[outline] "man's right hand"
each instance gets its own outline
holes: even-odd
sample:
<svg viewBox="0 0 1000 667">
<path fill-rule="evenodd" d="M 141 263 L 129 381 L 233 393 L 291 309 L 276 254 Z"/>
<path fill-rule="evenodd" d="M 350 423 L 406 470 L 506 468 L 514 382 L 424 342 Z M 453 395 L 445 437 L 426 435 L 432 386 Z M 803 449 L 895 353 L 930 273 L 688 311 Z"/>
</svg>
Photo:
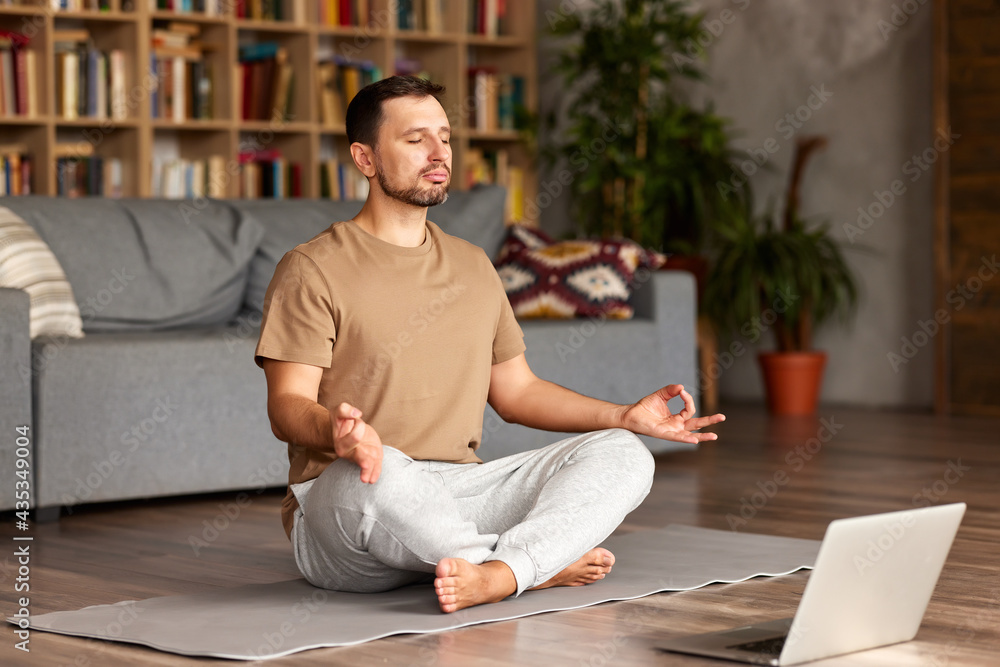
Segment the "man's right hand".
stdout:
<svg viewBox="0 0 1000 667">
<path fill-rule="evenodd" d="M 361 419 L 361 411 L 346 403 L 341 403 L 334 411 L 330 413 L 335 452 L 337 456 L 353 462 L 361 468 L 361 482 L 374 484 L 380 476 L 383 456 L 382 442 L 375 430 Z"/>
</svg>

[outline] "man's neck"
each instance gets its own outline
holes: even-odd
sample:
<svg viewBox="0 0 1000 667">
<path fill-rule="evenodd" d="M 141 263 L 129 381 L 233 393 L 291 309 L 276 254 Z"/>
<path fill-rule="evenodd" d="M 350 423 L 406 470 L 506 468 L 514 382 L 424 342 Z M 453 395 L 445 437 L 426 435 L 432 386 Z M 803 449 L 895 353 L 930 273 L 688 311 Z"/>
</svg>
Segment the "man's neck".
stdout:
<svg viewBox="0 0 1000 667">
<path fill-rule="evenodd" d="M 408 205 L 379 193 L 372 191 L 362 209 L 354 219 L 355 223 L 365 231 L 379 239 L 395 245 L 406 247 L 417 247 L 423 244 L 425 238 L 427 208 Z"/>
</svg>

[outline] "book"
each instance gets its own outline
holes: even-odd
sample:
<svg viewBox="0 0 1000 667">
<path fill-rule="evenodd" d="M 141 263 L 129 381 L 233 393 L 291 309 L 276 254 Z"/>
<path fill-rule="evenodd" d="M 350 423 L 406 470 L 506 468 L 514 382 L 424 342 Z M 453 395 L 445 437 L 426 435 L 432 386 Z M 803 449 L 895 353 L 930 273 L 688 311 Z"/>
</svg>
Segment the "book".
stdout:
<svg viewBox="0 0 1000 667">
<path fill-rule="evenodd" d="M 290 63 L 284 62 L 278 66 L 277 80 L 274 83 L 274 93 L 272 103 L 272 119 L 289 120 L 290 116 L 289 112 L 290 108 L 293 76 L 293 69 Z"/>
<path fill-rule="evenodd" d="M 0 195 L 25 195 L 31 193 L 30 184 L 30 167 L 31 163 L 27 146 L 22 143 L 0 145 Z"/>
<path fill-rule="evenodd" d="M 186 111 L 187 70 L 184 58 L 179 56 L 170 57 L 172 90 L 172 110 L 171 119 L 177 122 L 183 122 L 186 118 Z"/>
<path fill-rule="evenodd" d="M 23 53 L 26 73 L 27 101 L 27 108 L 26 115 L 30 117 L 38 116 L 39 110 L 38 91 L 36 82 L 38 81 L 38 67 L 37 54 L 34 50 L 28 49 L 22 49 L 20 53 Z"/>
<path fill-rule="evenodd" d="M 126 69 L 125 52 L 120 49 L 113 49 L 109 54 L 109 113 L 112 120 L 124 120 L 128 115 L 128 104 L 126 84 Z"/>
<path fill-rule="evenodd" d="M 471 127 L 476 130 L 483 131 L 497 130 L 499 111 L 498 113 L 499 97 L 498 93 L 499 82 L 496 72 L 493 68 L 479 67 L 470 67 L 468 71 L 469 81 L 469 89 L 472 94 L 473 110 Z"/>
<path fill-rule="evenodd" d="M 206 196 L 219 198 L 225 196 L 225 159 L 217 154 L 206 158 L 193 159 L 171 158 L 155 161 L 152 188 L 154 196 L 168 198 L 200 198 Z"/>
<path fill-rule="evenodd" d="M 100 111 L 98 107 L 98 88 L 100 80 L 99 66 L 100 52 L 95 48 L 90 47 L 84 52 L 86 71 L 85 93 L 83 103 L 83 111 L 80 115 L 91 117 L 100 117 Z"/>
<path fill-rule="evenodd" d="M 290 61 L 287 49 L 274 41 L 240 46 L 240 69 L 238 90 L 241 115 L 244 120 L 268 120 L 275 117 L 283 119 L 290 118 L 293 114 L 291 102 L 293 98 L 292 91 L 294 84 L 294 67 Z"/>
<path fill-rule="evenodd" d="M 57 115 L 69 120 L 79 118 L 78 110 L 79 60 L 79 54 L 72 50 L 67 50 L 56 53 L 56 81 L 57 103 Z"/>
<path fill-rule="evenodd" d="M 8 47 L 0 48 L 0 115 L 4 116 L 16 114 L 16 102 L 12 94 L 8 100 L 8 88 L 13 93 L 13 83 L 15 76 L 12 48 Z"/>
<path fill-rule="evenodd" d="M 123 170 L 120 158 L 89 154 L 78 154 L 69 156 L 57 157 L 56 163 L 57 175 L 57 194 L 66 197 L 94 196 L 121 197 L 123 189 Z"/>
<path fill-rule="evenodd" d="M 344 111 L 340 92 L 337 80 L 337 65 L 332 62 L 318 62 L 316 67 L 317 87 L 319 94 L 319 114 L 322 124 L 328 126 L 334 126 L 343 122 L 344 118 Z"/>
<path fill-rule="evenodd" d="M 35 87 L 37 79 L 32 75 L 37 74 L 36 54 L 28 46 L 29 38 L 19 32 L 8 30 L 0 30 L 0 114 L 8 116 L 19 116 L 38 115 L 38 94 Z"/>
</svg>

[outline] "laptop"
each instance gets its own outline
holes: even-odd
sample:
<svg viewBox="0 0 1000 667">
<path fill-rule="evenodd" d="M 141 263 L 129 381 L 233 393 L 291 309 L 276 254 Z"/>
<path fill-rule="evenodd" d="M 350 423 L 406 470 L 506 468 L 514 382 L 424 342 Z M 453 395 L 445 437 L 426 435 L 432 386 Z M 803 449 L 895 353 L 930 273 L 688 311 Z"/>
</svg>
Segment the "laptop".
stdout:
<svg viewBox="0 0 1000 667">
<path fill-rule="evenodd" d="M 911 640 L 917 632 L 966 508 L 964 502 L 946 505 L 831 521 L 794 617 L 722 631 L 674 639 L 657 645 L 660 650 L 766 665 L 791 665 Z"/>
</svg>

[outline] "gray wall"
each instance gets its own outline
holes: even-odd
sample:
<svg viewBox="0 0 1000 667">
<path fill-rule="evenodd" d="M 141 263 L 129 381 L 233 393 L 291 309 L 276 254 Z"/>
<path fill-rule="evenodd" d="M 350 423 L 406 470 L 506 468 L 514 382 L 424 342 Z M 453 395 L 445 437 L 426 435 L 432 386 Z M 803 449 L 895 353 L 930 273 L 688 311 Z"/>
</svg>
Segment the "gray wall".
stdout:
<svg viewBox="0 0 1000 667">
<path fill-rule="evenodd" d="M 820 3 L 810 0 L 706 0 L 701 3 L 718 34 L 712 36 L 707 67 L 710 82 L 691 91 L 693 99 L 713 99 L 719 112 L 733 120 L 737 149 L 759 148 L 771 137 L 779 147 L 769 158 L 770 171 L 760 170 L 750 178 L 759 208 L 782 200 L 796 136 L 818 133 L 829 137 L 829 147 L 812 159 L 805 175 L 801 211 L 805 216 L 829 221 L 838 239 L 851 248 L 847 257 L 860 278 L 862 293 L 856 319 L 846 326 L 833 322 L 820 330 L 815 346 L 830 353 L 822 398 L 827 403 L 926 408 L 933 403 L 933 342 L 895 370 L 887 360 L 933 311 L 932 212 L 933 170 L 918 172 L 908 160 L 932 145 L 931 88 L 931 3 L 912 0 L 913 16 L 892 13 L 899 0 L 840 0 Z M 728 369 L 720 363 L 722 398 L 761 401 L 762 391 L 754 350 L 739 355 Z M 548 68 L 559 43 L 542 36 L 539 51 L 541 112 L 559 108 L 562 90 Z M 859 206 L 867 208 L 898 179 L 905 189 L 877 220 L 851 242 L 843 225 L 857 223 Z M 542 227 L 557 233 L 572 228 L 565 192 L 542 212 Z M 537 15 L 541 30 L 554 15 L 590 4 L 585 0 L 540 0 Z M 792 137 L 782 118 L 797 111 L 806 119 Z M 810 97 L 812 87 L 830 94 L 825 103 Z M 798 110 L 811 101 L 815 109 Z M 542 172 L 542 183 L 554 175 Z"/>
</svg>

